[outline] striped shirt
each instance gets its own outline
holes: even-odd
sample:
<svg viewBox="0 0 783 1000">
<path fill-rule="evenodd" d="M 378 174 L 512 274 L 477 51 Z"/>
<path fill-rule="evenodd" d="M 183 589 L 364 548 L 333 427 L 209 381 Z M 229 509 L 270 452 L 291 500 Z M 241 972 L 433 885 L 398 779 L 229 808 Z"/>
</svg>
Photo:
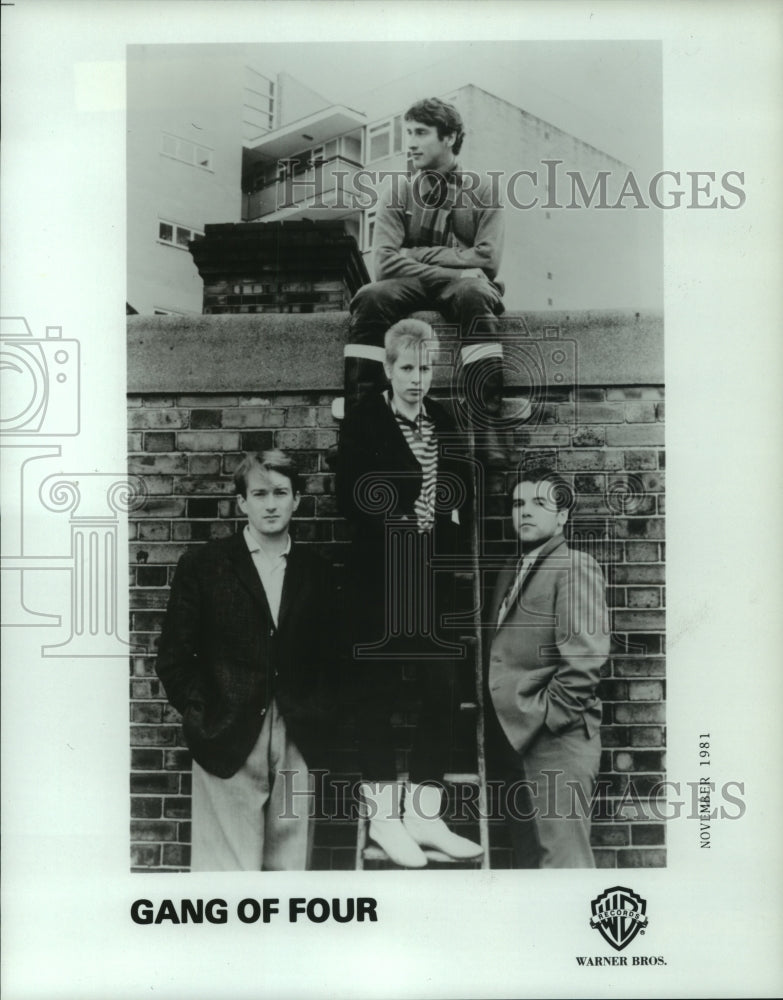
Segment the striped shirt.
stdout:
<svg viewBox="0 0 783 1000">
<path fill-rule="evenodd" d="M 415 420 L 411 421 L 399 412 L 389 395 L 389 403 L 394 416 L 412 453 L 422 468 L 422 484 L 420 494 L 414 505 L 419 533 L 431 531 L 434 525 L 436 492 L 438 451 L 435 424 L 422 408 Z"/>
</svg>

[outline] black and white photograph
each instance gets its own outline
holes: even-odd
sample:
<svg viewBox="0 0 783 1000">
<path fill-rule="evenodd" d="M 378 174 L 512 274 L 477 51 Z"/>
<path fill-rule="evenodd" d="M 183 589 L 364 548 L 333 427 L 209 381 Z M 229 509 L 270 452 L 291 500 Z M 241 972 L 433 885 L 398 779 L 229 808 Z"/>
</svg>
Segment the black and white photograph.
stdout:
<svg viewBox="0 0 783 1000">
<path fill-rule="evenodd" d="M 665 864 L 664 781 L 664 419 L 661 213 L 640 215 L 632 204 L 661 198 L 661 49 L 657 43 L 438 43 L 142 47 L 128 52 L 128 358 L 130 467 L 147 496 L 131 514 L 132 638 L 144 654 L 134 658 L 131 684 L 133 864 L 138 869 L 244 870 L 364 867 L 365 860 L 403 867 L 657 867 Z M 594 80 L 595 135 L 586 110 L 578 137 L 527 110 L 527 90 L 538 110 L 577 107 L 588 80 Z M 639 88 L 621 120 L 607 124 L 598 87 L 612 94 L 622 73 Z M 636 167 L 597 147 L 612 142 L 612 129 Z M 565 95 L 538 85 L 536 67 L 547 68 Z M 331 78 L 341 100 L 316 93 Z"/>
<path fill-rule="evenodd" d="M 584 4 L 305 3 L 164 3 L 56 4 L 31 0 L 5 10 L 2 352 L 4 817 L 4 992 L 9 998 L 164 997 L 777 995 L 780 988 L 779 738 L 769 706 L 779 698 L 779 442 L 780 200 L 771 166 L 781 147 L 779 9 L 759 2 L 746 20 L 722 5 Z M 24 66 L 39 43 L 48 57 L 34 74 Z M 758 712 L 738 714 L 737 699 L 748 689 Z"/>
<path fill-rule="evenodd" d="M 665 865 L 664 491 L 662 257 L 662 205 L 684 197 L 661 168 L 661 46 L 654 42 L 138 46 L 128 50 L 128 288 L 129 470 L 147 496 L 131 514 L 132 638 L 144 655 L 134 657 L 131 685 L 133 870 L 280 870 L 392 864 L 397 867 L 656 867 Z"/>
</svg>

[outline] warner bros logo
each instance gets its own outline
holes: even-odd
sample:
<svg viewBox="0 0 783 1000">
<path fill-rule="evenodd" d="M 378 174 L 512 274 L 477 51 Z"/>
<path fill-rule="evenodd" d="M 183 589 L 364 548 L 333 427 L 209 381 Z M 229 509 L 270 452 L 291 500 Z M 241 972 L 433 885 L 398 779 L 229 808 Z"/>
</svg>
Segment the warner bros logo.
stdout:
<svg viewBox="0 0 783 1000">
<path fill-rule="evenodd" d="M 591 902 L 592 916 L 590 926 L 598 929 L 605 940 L 614 948 L 619 951 L 625 948 L 647 926 L 648 920 L 646 913 L 646 900 L 627 887 L 617 886 L 605 890 Z"/>
</svg>

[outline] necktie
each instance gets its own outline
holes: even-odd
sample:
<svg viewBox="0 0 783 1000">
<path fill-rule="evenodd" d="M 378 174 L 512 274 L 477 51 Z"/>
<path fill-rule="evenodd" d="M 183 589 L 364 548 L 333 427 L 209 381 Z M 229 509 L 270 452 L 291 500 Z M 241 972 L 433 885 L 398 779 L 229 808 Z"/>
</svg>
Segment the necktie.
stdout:
<svg viewBox="0 0 783 1000">
<path fill-rule="evenodd" d="M 506 594 L 503 600 L 499 610 L 497 625 L 499 627 L 504 620 L 517 597 L 521 588 L 524 577 L 532 561 L 527 556 L 520 559 L 517 565 L 517 573 L 515 579 Z"/>
</svg>

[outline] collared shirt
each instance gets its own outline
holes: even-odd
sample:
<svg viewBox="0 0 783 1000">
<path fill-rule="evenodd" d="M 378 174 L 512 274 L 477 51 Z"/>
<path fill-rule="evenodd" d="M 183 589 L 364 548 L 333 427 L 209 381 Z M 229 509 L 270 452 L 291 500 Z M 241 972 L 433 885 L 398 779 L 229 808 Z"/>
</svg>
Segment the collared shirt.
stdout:
<svg viewBox="0 0 783 1000">
<path fill-rule="evenodd" d="M 291 538 L 289 534 L 285 551 L 279 555 L 268 555 L 257 540 L 251 535 L 249 525 L 246 525 L 243 532 L 244 538 L 265 592 L 275 626 L 277 626 L 285 572 L 287 564 L 287 558 L 291 548 Z"/>
<path fill-rule="evenodd" d="M 545 543 L 542 544 L 524 555 L 519 561 L 517 565 L 517 573 L 515 578 L 508 590 L 499 609 L 497 624 L 497 628 L 503 623 L 511 607 L 519 594 L 526 574 L 537 558 Z"/>
<path fill-rule="evenodd" d="M 420 494 L 415 503 L 415 510 L 419 532 L 431 531 L 434 525 L 437 475 L 437 439 L 434 421 L 429 417 L 424 409 L 423 404 L 416 419 L 412 421 L 399 412 L 390 393 L 386 392 L 387 398 L 392 412 L 402 432 L 409 447 L 422 469 L 422 484 Z"/>
</svg>

